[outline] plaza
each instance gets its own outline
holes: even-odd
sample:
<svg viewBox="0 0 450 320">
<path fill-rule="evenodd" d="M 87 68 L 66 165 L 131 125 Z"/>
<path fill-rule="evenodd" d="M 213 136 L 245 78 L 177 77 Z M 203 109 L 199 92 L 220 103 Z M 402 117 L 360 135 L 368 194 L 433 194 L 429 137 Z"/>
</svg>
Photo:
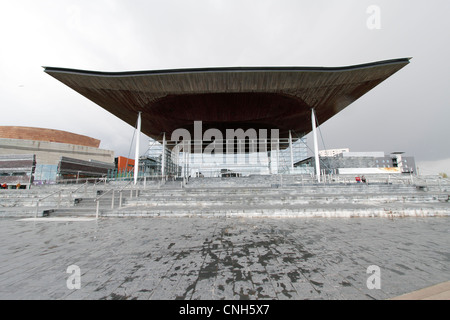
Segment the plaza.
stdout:
<svg viewBox="0 0 450 320">
<path fill-rule="evenodd" d="M 5 218 L 0 221 L 1 252 L 0 271 L 0 299 L 54 299 L 73 300 L 122 299 L 155 300 L 198 299 L 202 300 L 281 299 L 347 300 L 390 299 L 420 289 L 448 281 L 450 277 L 449 217 L 366 218 L 281 218 L 207 217 L 181 218 L 154 218 L 50 219 L 39 221 Z M 380 270 L 380 289 L 368 289 L 368 266 L 378 266 Z M 69 266 L 77 266 L 80 271 L 80 289 L 69 289 L 68 283 L 71 276 L 67 271 Z"/>
</svg>

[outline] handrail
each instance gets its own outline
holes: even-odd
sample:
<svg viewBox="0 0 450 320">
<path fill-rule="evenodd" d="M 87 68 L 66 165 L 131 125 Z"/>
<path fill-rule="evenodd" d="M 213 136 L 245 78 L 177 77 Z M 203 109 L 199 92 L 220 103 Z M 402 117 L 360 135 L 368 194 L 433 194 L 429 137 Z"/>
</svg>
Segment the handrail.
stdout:
<svg viewBox="0 0 450 320">
<path fill-rule="evenodd" d="M 76 189 L 72 191 L 71 190 L 71 194 L 75 193 L 76 192 L 84 186 L 87 186 L 88 182 L 86 180 L 86 182 Z"/>
<path fill-rule="evenodd" d="M 37 215 L 39 208 L 39 203 L 44 200 L 58 193 L 61 198 L 61 194 L 61 193 L 64 189 L 63 188 L 59 189 L 59 190 L 52 193 L 51 194 L 37 200 L 36 205 L 35 219 L 36 217 L 37 219 Z M 61 199 L 59 199 L 58 202 L 58 210 L 60 206 L 60 203 Z"/>
<path fill-rule="evenodd" d="M 99 200 L 107 194 L 111 192 L 112 191 L 113 193 L 111 203 L 111 207 L 113 210 L 114 206 L 114 201 L 115 199 L 114 194 L 116 190 L 114 189 L 116 188 L 111 188 L 93 200 L 96 202 L 96 217 L 98 220 L 99 210 L 99 206 L 100 202 Z M 120 205 L 121 207 L 122 199 L 122 191 L 129 185 L 134 181 L 132 180 L 120 189 L 118 191 L 120 194 Z"/>
<path fill-rule="evenodd" d="M 112 189 L 110 189 L 102 194 L 96 198 L 95 197 L 94 202 L 96 202 L 96 219 L 98 219 L 99 211 L 99 206 L 100 202 L 99 200 L 104 196 L 110 192 L 110 191 L 114 191 L 113 187 Z M 114 192 L 113 192 L 112 203 L 114 203 Z"/>
<path fill-rule="evenodd" d="M 97 201 L 111 191 L 115 190 L 113 189 L 115 188 L 112 188 L 107 191 L 103 193 L 95 199 L 93 200 L 96 201 Z"/>
<path fill-rule="evenodd" d="M 102 179 L 103 178 L 95 177 L 90 177 L 92 178 L 87 178 L 69 179 L 62 179 L 56 180 L 56 184 L 65 184 L 63 185 L 72 184 L 83 184 L 87 182 L 92 182 L 90 183 L 97 181 L 98 179 Z"/>
<path fill-rule="evenodd" d="M 42 198 L 38 199 L 38 201 L 41 201 L 46 199 L 52 196 L 57 193 L 61 192 L 63 189 L 59 189 L 58 191 L 53 192 L 53 193 Z"/>
<path fill-rule="evenodd" d="M 128 183 L 119 190 L 117 191 L 121 192 L 130 184 L 135 181 L 132 180 L 131 179 Z"/>
<path fill-rule="evenodd" d="M 98 184 L 102 182 L 106 182 L 107 178 L 106 177 L 103 177 L 99 178 L 95 178 L 99 180 L 98 181 L 93 183 L 95 184 L 93 185 L 94 187 Z"/>
</svg>

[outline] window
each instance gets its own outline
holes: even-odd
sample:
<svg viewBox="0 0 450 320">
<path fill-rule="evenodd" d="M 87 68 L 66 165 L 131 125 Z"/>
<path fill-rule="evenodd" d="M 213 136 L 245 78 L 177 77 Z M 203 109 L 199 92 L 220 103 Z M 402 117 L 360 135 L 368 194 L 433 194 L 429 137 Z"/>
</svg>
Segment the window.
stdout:
<svg viewBox="0 0 450 320">
<path fill-rule="evenodd" d="M 57 165 L 36 165 L 36 168 L 34 176 L 34 180 L 37 181 L 55 181 L 57 173 L 58 167 Z"/>
</svg>

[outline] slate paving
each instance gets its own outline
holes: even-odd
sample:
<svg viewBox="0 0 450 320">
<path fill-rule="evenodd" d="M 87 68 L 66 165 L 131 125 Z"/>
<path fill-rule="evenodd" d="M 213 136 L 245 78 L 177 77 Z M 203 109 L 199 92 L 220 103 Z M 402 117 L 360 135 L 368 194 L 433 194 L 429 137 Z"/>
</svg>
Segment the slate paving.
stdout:
<svg viewBox="0 0 450 320">
<path fill-rule="evenodd" d="M 16 219 L 0 219 L 0 299 L 169 299 L 233 299 L 289 299 L 387 299 L 450 280 L 450 221 L 449 217 L 403 218 L 247 218 L 240 217 L 163 218 L 104 218 L 94 221 L 23 221 Z M 380 267 L 380 288 L 369 289 L 367 283 L 372 274 L 367 272 L 368 266 Z M 81 289 L 70 289 L 67 284 L 73 279 L 67 268 L 72 265 L 79 266 Z"/>
</svg>

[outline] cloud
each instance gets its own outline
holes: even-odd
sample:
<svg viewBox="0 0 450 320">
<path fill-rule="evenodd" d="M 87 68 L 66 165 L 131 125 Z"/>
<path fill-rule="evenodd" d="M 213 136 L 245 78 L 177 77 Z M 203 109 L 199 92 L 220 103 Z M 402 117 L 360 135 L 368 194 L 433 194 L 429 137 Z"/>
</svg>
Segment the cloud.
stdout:
<svg viewBox="0 0 450 320">
<path fill-rule="evenodd" d="M 218 1 L 130 1 L 17 0 L 1 3 L 0 20 L 2 50 L 0 62 L 0 125 L 23 125 L 61 129 L 102 139 L 102 147 L 116 150 L 116 154 L 128 153 L 133 128 L 44 73 L 41 65 L 103 71 L 122 71 L 215 66 L 342 66 L 400 57 L 413 56 L 412 63 L 321 126 L 324 142 L 328 148 L 347 147 L 355 151 L 390 151 L 399 150 L 415 156 L 418 161 L 430 161 L 450 158 L 450 149 L 446 147 L 450 133 L 448 122 L 450 115 L 448 82 L 450 45 L 443 37 L 450 28 L 448 14 L 450 3 L 446 0 L 436 0 L 431 3 L 420 1 L 332 1 Z M 367 29 L 367 9 L 372 3 L 380 7 L 381 30 Z"/>
<path fill-rule="evenodd" d="M 416 167 L 418 168 L 419 174 L 424 175 L 433 175 L 441 173 L 445 173 L 450 176 L 450 158 L 445 159 L 433 161 L 420 161 L 416 163 Z"/>
</svg>

